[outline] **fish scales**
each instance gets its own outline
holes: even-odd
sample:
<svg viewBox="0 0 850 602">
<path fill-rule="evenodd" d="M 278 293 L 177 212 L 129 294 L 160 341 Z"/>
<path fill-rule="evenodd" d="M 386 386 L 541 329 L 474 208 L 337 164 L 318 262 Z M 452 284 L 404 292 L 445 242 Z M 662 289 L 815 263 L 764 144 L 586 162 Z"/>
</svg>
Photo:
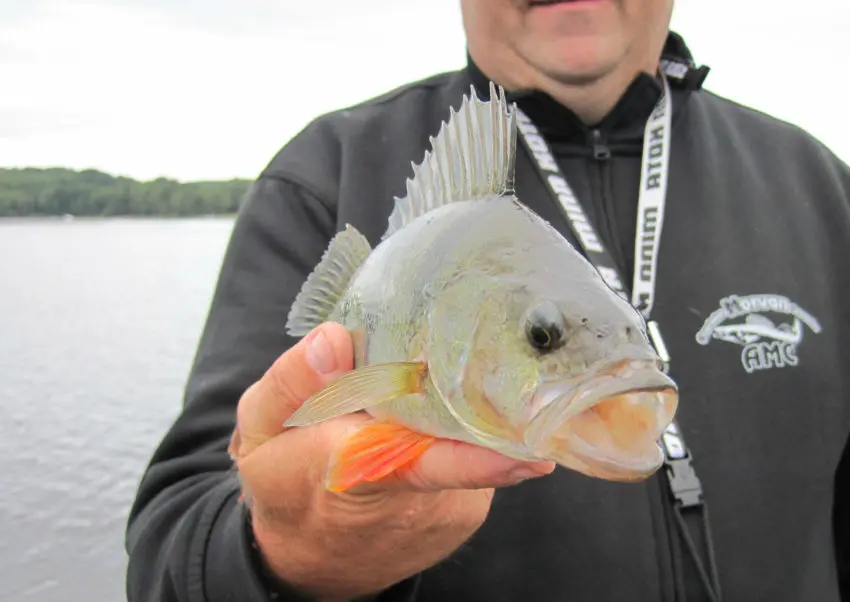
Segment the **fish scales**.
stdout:
<svg viewBox="0 0 850 602">
<path fill-rule="evenodd" d="M 351 225 L 336 235 L 294 302 L 286 326 L 292 335 L 304 335 L 324 321 L 338 321 L 351 333 L 355 352 L 355 367 L 308 400 L 286 422 L 285 427 L 302 427 L 363 410 L 374 418 L 342 444 L 329 469 L 327 487 L 336 491 L 379 479 L 413 461 L 439 439 L 451 439 L 485 446 L 522 460 L 548 459 L 589 476 L 623 481 L 644 479 L 661 465 L 658 437 L 672 419 L 679 399 L 676 384 L 663 373 L 640 314 L 606 285 L 597 271 L 557 231 L 518 200 L 513 189 L 517 111 L 491 83 L 489 101 L 478 100 L 474 88 L 431 141 L 432 149 L 414 169 L 404 198 L 397 198 L 384 237 L 375 248 Z"/>
<path fill-rule="evenodd" d="M 541 244 L 539 231 L 532 222 L 523 219 L 525 212 L 515 199 L 502 197 L 487 201 L 487 206 L 478 201 L 457 202 L 434 211 L 431 219 L 414 222 L 375 250 L 359 269 L 329 319 L 340 322 L 354 334 L 356 366 L 410 360 L 428 360 L 422 339 L 429 331 L 429 318 L 435 297 L 453 286 L 461 286 L 468 306 L 485 300 L 507 272 L 521 279 L 521 256 L 534 244 Z M 442 403 L 440 395 L 428 379 L 425 396 L 407 396 L 367 409 L 376 418 L 391 416 L 406 426 L 416 428 L 416 421 L 408 418 L 419 416 L 426 407 L 436 412 L 434 434 L 474 443 L 479 440 L 463 428 Z M 441 339 L 438 344 L 455 349 L 448 354 L 462 365 L 469 343 L 455 337 Z M 463 280 L 477 282 L 477 290 L 472 290 Z"/>
</svg>

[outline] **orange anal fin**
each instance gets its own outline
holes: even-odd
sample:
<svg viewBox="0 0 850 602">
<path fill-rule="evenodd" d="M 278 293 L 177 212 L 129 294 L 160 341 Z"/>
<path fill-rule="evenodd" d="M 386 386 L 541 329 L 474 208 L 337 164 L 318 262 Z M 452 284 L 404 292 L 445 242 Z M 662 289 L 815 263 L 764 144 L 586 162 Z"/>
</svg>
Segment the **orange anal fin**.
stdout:
<svg viewBox="0 0 850 602">
<path fill-rule="evenodd" d="M 374 422 L 363 427 L 344 440 L 333 456 L 326 479 L 326 488 L 335 492 L 341 492 L 364 482 L 376 482 L 416 459 L 432 445 L 436 439 L 432 436 L 420 434 L 400 425 L 386 422 Z"/>
</svg>

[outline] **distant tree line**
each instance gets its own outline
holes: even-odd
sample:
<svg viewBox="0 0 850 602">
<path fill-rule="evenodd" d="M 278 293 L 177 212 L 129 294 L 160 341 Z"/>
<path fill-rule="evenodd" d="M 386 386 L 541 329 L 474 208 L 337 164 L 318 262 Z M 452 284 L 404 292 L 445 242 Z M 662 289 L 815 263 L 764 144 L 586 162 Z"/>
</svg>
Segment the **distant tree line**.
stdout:
<svg viewBox="0 0 850 602">
<path fill-rule="evenodd" d="M 148 181 L 139 181 L 124 177 L 117 177 L 95 170 L 78 171 L 62 168 L 33 168 L 11 169 L 0 168 L 0 217 L 29 216 L 59 216 L 68 214 L 78 216 L 189 216 L 215 214 L 231 214 L 236 212 L 250 181 L 241 179 L 214 181 L 180 182 L 164 178 Z"/>
</svg>

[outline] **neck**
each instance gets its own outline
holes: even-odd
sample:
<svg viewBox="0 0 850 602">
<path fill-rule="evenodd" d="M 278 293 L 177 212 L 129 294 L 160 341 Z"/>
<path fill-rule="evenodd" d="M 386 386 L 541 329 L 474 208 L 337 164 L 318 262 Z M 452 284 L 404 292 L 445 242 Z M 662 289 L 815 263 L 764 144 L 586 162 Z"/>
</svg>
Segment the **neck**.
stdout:
<svg viewBox="0 0 850 602">
<path fill-rule="evenodd" d="M 549 95 L 560 104 L 571 110 L 587 125 L 593 125 L 598 123 L 611 112 L 614 107 L 640 72 L 644 71 L 652 75 L 657 74 L 657 64 L 643 69 L 637 69 L 626 71 L 613 72 L 592 81 L 573 83 L 567 83 L 545 77 L 539 78 L 533 87 Z"/>
<path fill-rule="evenodd" d="M 658 56 L 643 60 L 623 61 L 605 72 L 592 77 L 576 78 L 556 77 L 535 70 L 517 55 L 506 51 L 507 56 L 489 52 L 474 53 L 474 49 L 470 47 L 469 52 L 478 67 L 491 79 L 511 91 L 528 90 L 534 89 L 545 93 L 577 115 L 582 121 L 589 125 L 597 124 L 611 111 L 637 76 L 644 71 L 654 76 L 659 73 Z"/>
</svg>

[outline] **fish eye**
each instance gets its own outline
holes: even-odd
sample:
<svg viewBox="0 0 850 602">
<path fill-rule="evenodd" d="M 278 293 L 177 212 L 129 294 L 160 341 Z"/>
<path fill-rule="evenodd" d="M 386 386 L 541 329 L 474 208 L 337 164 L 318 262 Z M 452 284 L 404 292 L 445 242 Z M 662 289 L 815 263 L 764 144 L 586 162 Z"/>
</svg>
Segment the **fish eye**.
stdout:
<svg viewBox="0 0 850 602">
<path fill-rule="evenodd" d="M 554 303 L 550 301 L 545 301 L 531 308 L 526 318 L 525 331 L 528 342 L 535 349 L 541 352 L 549 352 L 560 348 L 565 342 L 565 326 L 562 314 Z"/>
</svg>

